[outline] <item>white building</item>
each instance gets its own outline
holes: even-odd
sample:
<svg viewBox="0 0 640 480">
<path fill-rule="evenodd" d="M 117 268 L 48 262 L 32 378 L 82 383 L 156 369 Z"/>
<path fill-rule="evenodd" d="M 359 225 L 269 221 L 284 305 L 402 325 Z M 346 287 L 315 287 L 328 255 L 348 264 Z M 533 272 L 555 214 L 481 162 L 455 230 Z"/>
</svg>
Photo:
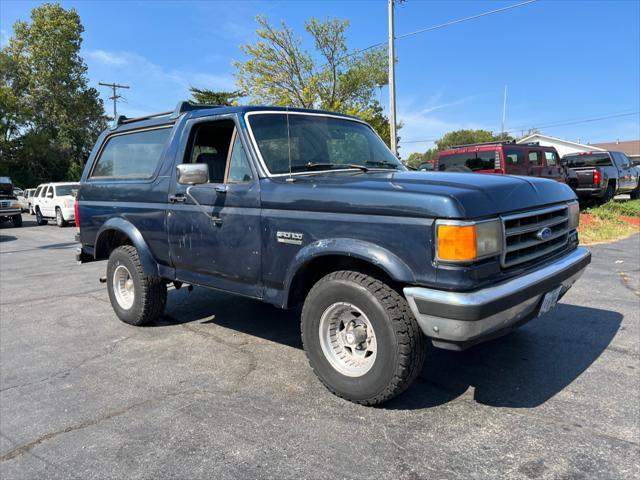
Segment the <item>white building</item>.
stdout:
<svg viewBox="0 0 640 480">
<path fill-rule="evenodd" d="M 538 133 L 530 135 L 517 140 L 517 143 L 523 143 L 538 142 L 542 146 L 551 146 L 556 148 L 560 157 L 568 154 L 587 151 L 605 151 L 605 149 L 597 147 L 593 145 L 587 145 L 542 134 Z"/>
</svg>

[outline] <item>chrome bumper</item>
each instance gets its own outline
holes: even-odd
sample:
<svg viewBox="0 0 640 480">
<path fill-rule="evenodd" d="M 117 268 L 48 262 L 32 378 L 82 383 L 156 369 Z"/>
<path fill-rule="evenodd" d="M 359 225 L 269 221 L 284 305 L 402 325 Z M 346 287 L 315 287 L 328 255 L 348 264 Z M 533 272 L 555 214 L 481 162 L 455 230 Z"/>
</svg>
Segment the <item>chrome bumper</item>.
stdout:
<svg viewBox="0 0 640 480">
<path fill-rule="evenodd" d="M 582 274 L 590 262 L 591 254 L 585 247 L 580 247 L 565 256 L 537 270 L 494 286 L 471 292 L 451 292 L 421 287 L 404 287 L 404 294 L 417 321 L 424 333 L 432 339 L 435 346 L 452 349 L 462 349 L 473 344 L 498 336 L 524 323 L 537 315 L 543 295 L 562 284 L 561 297 Z"/>
<path fill-rule="evenodd" d="M 6 208 L 4 209 L 0 209 L 0 217 L 7 216 L 11 216 L 16 215 L 22 213 L 21 209 L 19 208 Z"/>
</svg>

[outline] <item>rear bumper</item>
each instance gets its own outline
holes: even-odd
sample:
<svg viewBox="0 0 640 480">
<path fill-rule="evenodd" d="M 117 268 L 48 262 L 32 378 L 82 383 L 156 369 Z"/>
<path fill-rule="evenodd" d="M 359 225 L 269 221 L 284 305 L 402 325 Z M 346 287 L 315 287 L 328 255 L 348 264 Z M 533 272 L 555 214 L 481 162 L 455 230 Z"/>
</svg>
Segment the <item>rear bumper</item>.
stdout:
<svg viewBox="0 0 640 480">
<path fill-rule="evenodd" d="M 581 187 L 575 189 L 576 195 L 581 198 L 586 198 L 601 197 L 605 195 L 606 191 L 606 185 L 605 188 Z"/>
<path fill-rule="evenodd" d="M 75 219 L 75 212 L 73 207 L 69 208 L 66 208 L 60 207 L 60 210 L 64 220 L 67 221 L 74 221 Z"/>
<path fill-rule="evenodd" d="M 516 328 L 537 315 L 543 295 L 562 284 L 562 296 L 583 273 L 591 258 L 590 252 L 585 247 L 580 247 L 565 256 L 535 271 L 494 286 L 471 292 L 450 292 L 421 287 L 405 287 L 404 293 L 414 315 L 423 332 L 432 339 L 435 346 L 459 350 L 500 335 Z"/>
</svg>

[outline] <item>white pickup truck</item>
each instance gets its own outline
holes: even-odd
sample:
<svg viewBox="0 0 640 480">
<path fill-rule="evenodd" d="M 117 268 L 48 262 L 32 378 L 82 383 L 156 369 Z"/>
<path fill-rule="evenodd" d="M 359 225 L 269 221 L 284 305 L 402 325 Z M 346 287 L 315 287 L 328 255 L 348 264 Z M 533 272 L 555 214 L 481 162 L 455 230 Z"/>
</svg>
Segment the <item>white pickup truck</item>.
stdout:
<svg viewBox="0 0 640 480">
<path fill-rule="evenodd" d="M 43 184 L 38 187 L 36 196 L 33 197 L 32 207 L 36 216 L 36 221 L 38 225 L 46 225 L 49 219 L 55 219 L 58 226 L 63 227 L 67 226 L 69 222 L 75 222 L 74 206 L 75 202 L 75 194 L 79 186 L 79 183 L 48 183 Z"/>
</svg>

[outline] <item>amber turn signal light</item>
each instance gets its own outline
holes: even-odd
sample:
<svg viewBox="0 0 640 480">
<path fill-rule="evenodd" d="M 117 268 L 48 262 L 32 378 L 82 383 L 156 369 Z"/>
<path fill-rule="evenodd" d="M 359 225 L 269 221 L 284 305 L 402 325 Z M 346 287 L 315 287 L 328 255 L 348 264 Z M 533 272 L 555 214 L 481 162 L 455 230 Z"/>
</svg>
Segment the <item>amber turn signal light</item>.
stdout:
<svg viewBox="0 0 640 480">
<path fill-rule="evenodd" d="M 476 229 L 476 225 L 453 225 L 441 224 L 437 226 L 437 252 L 439 260 L 450 261 L 471 261 L 477 259 L 477 250 Z"/>
</svg>

